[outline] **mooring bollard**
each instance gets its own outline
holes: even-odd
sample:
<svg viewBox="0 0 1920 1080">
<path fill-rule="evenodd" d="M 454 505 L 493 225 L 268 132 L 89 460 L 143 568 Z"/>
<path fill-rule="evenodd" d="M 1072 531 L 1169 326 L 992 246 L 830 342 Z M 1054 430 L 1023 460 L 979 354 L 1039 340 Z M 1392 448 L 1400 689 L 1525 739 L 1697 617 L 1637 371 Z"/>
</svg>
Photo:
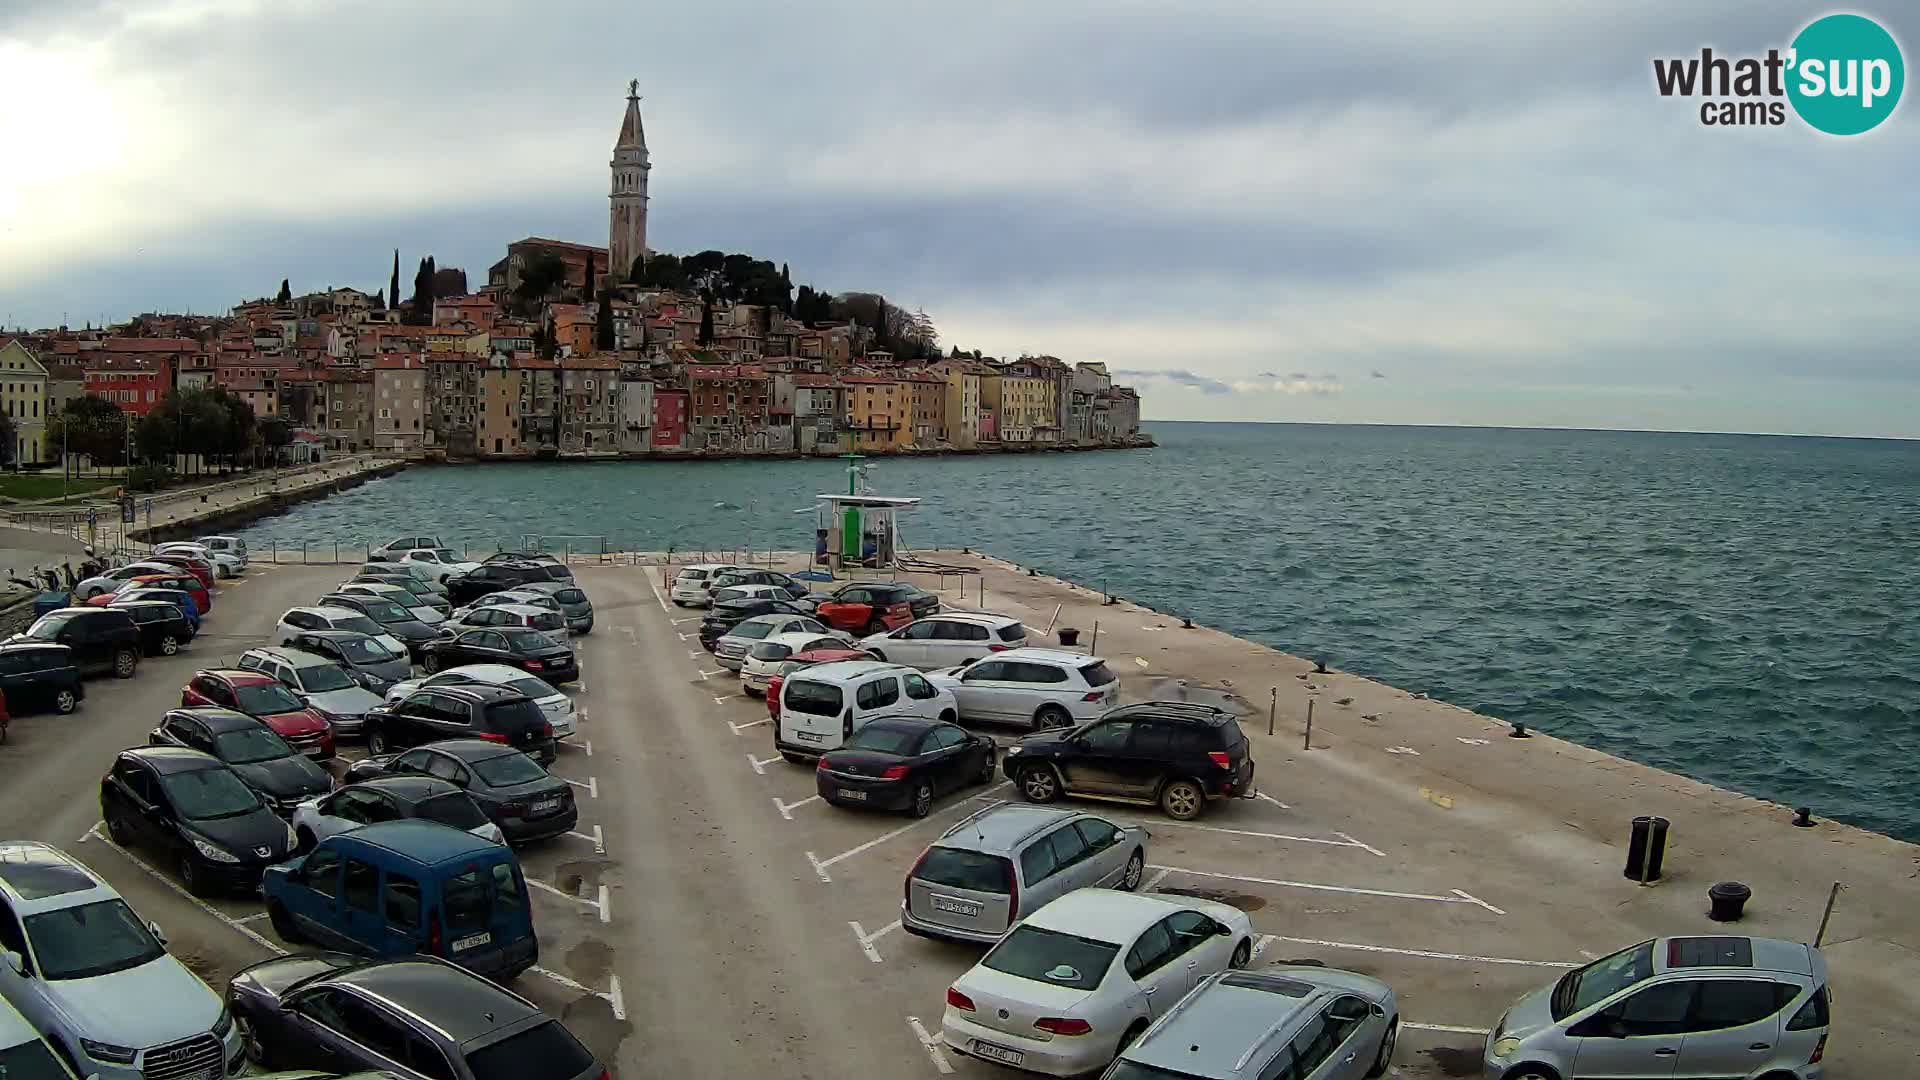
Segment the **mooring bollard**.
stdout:
<svg viewBox="0 0 1920 1080">
<path fill-rule="evenodd" d="M 1664 854 L 1670 822 L 1662 817 L 1636 816 L 1631 823 L 1629 844 L 1624 876 L 1644 885 L 1662 879 Z"/>
<path fill-rule="evenodd" d="M 1709 889 L 1710 908 L 1707 916 L 1714 921 L 1726 922 L 1737 921 L 1742 918 L 1744 906 L 1751 896 L 1751 889 L 1743 883 L 1732 881 L 1718 882 Z"/>
<path fill-rule="evenodd" d="M 1072 647 L 1078 644 L 1079 629 L 1071 627 L 1061 627 L 1058 631 L 1058 637 L 1061 644 L 1066 647 Z"/>
<path fill-rule="evenodd" d="M 1508 734 L 1509 738 L 1523 739 L 1531 737 L 1524 722 L 1513 722 L 1510 730 Z"/>
<path fill-rule="evenodd" d="M 1796 809 L 1792 824 L 1797 827 L 1806 828 L 1812 827 L 1815 823 L 1811 817 L 1810 807 L 1800 807 Z"/>
</svg>

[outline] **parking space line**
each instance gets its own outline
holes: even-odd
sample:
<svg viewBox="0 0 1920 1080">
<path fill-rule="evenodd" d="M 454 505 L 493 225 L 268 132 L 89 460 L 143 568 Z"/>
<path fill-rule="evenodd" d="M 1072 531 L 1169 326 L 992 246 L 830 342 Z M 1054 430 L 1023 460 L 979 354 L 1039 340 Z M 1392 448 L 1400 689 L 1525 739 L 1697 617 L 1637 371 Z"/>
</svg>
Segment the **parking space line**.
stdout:
<svg viewBox="0 0 1920 1080">
<path fill-rule="evenodd" d="M 592 744 L 591 740 L 584 740 L 582 744 L 586 756 L 591 757 L 593 754 Z"/>
<path fill-rule="evenodd" d="M 715 675 L 720 675 L 727 674 L 729 669 L 722 668 L 711 671 L 700 669 L 698 671 L 698 677 L 704 681 Z"/>
<path fill-rule="evenodd" d="M 1142 887 L 1142 891 L 1151 892 L 1155 890 L 1158 886 L 1171 872 L 1170 870 L 1160 869 L 1150 878 L 1145 883 Z"/>
<path fill-rule="evenodd" d="M 940 1040 L 930 1035 L 918 1017 L 909 1016 L 907 1020 L 917 1039 L 925 1049 L 938 1072 L 944 1075 L 953 1073 L 953 1068 L 946 1058 Z"/>
<path fill-rule="evenodd" d="M 585 834 L 575 831 L 570 831 L 566 834 L 592 843 L 596 854 L 605 854 L 605 848 L 602 827 L 597 824 L 592 827 L 592 835 Z"/>
<path fill-rule="evenodd" d="M 526 883 L 530 886 L 577 903 L 583 906 L 595 908 L 602 923 L 610 923 L 609 896 L 608 887 L 603 884 L 599 886 L 597 899 L 590 899 L 573 894 L 532 877 L 526 877 Z"/>
<path fill-rule="evenodd" d="M 267 912 L 263 911 L 247 916 L 233 920 L 236 924 L 243 925 L 252 923 L 267 918 L 268 916 Z"/>
<path fill-rule="evenodd" d="M 1290 805 L 1280 801 L 1264 793 L 1256 792 L 1255 797 L 1276 806 L 1281 809 L 1288 810 L 1293 809 Z"/>
<path fill-rule="evenodd" d="M 700 621 L 704 616 L 693 616 L 681 618 L 670 618 L 671 624 L 676 626 L 687 622 Z"/>
<path fill-rule="evenodd" d="M 817 794 L 791 804 L 785 803 L 777 797 L 771 799 L 783 819 L 791 821 L 792 817 L 790 811 L 821 799 L 821 795 Z"/>
<path fill-rule="evenodd" d="M 610 976 L 610 990 L 606 992 L 597 991 L 557 972 L 536 965 L 528 968 L 528 972 L 542 976 L 562 986 L 577 992 L 594 996 L 608 1002 L 616 1019 L 625 1020 L 624 1002 L 617 976 Z"/>
<path fill-rule="evenodd" d="M 1435 895 L 1264 878 L 1202 871 L 1185 868 L 1154 866 L 1156 870 L 1164 869 L 1170 873 L 1213 879 L 1325 892 L 1444 903 L 1472 904 L 1503 916 L 1504 911 L 1459 890 L 1452 890 L 1453 895 Z"/>
<path fill-rule="evenodd" d="M 765 775 L 765 766 L 782 760 L 778 754 L 766 759 L 759 759 L 750 753 L 744 755 L 757 775 Z"/>
<path fill-rule="evenodd" d="M 662 611 L 671 619 L 671 610 L 667 601 L 653 582 L 649 576 L 646 580 Z"/>
<path fill-rule="evenodd" d="M 900 928 L 902 924 L 898 919 L 872 934 L 867 934 L 859 922 L 852 921 L 848 923 L 865 954 L 872 963 L 882 963 L 882 958 L 874 946 L 874 942 L 892 931 Z"/>
<path fill-rule="evenodd" d="M 715 695 L 713 699 L 716 705 L 721 705 L 730 700 L 746 697 L 745 693 L 737 693 L 725 695 Z"/>
<path fill-rule="evenodd" d="M 1338 836 L 1348 841 L 1354 846 L 1358 847 L 1380 857 L 1385 857 L 1385 853 L 1376 848 L 1355 839 L 1350 835 L 1343 832 L 1335 831 L 1334 835 Z"/>
<path fill-rule="evenodd" d="M 1383 858 L 1385 853 L 1357 841 L 1343 833 L 1334 833 L 1342 839 L 1319 838 L 1172 821 L 1157 819 L 1151 822 L 1131 821 L 1127 823 L 1141 826 L 1151 830 L 1166 827 L 1190 829 L 1217 833 L 1285 841 L 1363 849 Z"/>
<path fill-rule="evenodd" d="M 688 650 L 688 658 L 691 660 L 700 660 L 704 653 L 692 650 Z M 687 635 L 681 635 L 683 641 Z"/>
<path fill-rule="evenodd" d="M 1479 1036 L 1487 1036 L 1491 1030 L 1487 1029 L 1460 1026 L 1433 1024 L 1407 1021 L 1402 1021 L 1401 1027 L 1412 1029 Z"/>
<path fill-rule="evenodd" d="M 828 872 L 828 868 L 844 860 L 864 852 L 878 845 L 935 820 L 930 816 L 898 827 L 853 848 L 823 860 L 811 851 L 804 852 L 823 883 L 830 883 L 832 879 Z M 980 798 L 996 790 L 1010 786 L 1012 782 L 1006 781 L 973 798 Z M 948 807 L 958 806 L 963 807 L 971 800 L 963 800 Z"/>
<path fill-rule="evenodd" d="M 597 779 L 593 777 L 589 777 L 587 781 L 583 783 L 569 778 L 559 777 L 566 782 L 575 787 L 587 790 L 590 798 L 597 798 Z"/>
<path fill-rule="evenodd" d="M 739 735 L 746 729 L 768 724 L 772 722 L 772 717 L 743 724 L 730 722 L 729 725 L 733 730 L 735 735 Z"/>
<path fill-rule="evenodd" d="M 1422 958 L 1486 964 L 1532 966 L 1570 969 L 1581 966 L 1570 962 L 1530 960 L 1433 951 L 1273 935 L 1264 935 L 1263 942 L 1277 941 L 1328 948 L 1400 955 Z"/>
<path fill-rule="evenodd" d="M 95 840 L 117 852 L 135 866 L 196 907 L 254 942 L 278 955 L 287 955 L 287 951 L 233 917 L 227 915 L 190 893 L 184 888 L 113 841 L 100 831 L 101 826 L 97 823 L 82 840 Z"/>
</svg>

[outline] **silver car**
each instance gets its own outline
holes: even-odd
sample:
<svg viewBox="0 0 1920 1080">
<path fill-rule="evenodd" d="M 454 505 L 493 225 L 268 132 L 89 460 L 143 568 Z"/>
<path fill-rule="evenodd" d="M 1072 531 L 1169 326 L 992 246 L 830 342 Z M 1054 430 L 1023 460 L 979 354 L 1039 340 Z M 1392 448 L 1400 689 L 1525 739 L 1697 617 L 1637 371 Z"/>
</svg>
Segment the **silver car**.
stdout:
<svg viewBox="0 0 1920 1080">
<path fill-rule="evenodd" d="M 262 647 L 248 650 L 239 657 L 238 666 L 243 669 L 260 672 L 272 677 L 292 691 L 307 705 L 326 717 L 335 735 L 356 735 L 361 732 L 368 712 L 382 704 L 382 698 L 355 681 L 346 669 L 327 657 L 284 647 Z"/>
<path fill-rule="evenodd" d="M 550 597 L 557 602 L 566 618 L 568 627 L 573 633 L 583 635 L 590 633 L 594 624 L 594 608 L 583 590 L 571 582 L 554 581 L 529 583 L 521 587 L 524 591 L 536 592 Z"/>
<path fill-rule="evenodd" d="M 1703 936 L 1654 938 L 1595 961 L 1520 999 L 1501 1018 L 1485 1043 L 1484 1076 L 1490 1080 L 1553 1080 L 1564 1077 L 1670 1077 L 1676 1080 L 1763 1076 L 1771 1080 L 1820 1080 L 1829 1020 L 1826 962 L 1819 950 L 1801 943 L 1766 938 Z"/>
<path fill-rule="evenodd" d="M 751 617 L 738 623 L 715 641 L 712 653 L 723 668 L 737 673 L 741 670 L 748 650 L 758 641 L 782 633 L 835 634 L 830 628 L 813 617 L 796 615 L 771 614 Z"/>
<path fill-rule="evenodd" d="M 1208 976 L 1125 1048 L 1101 1080 L 1163 1080 L 1173 1076 L 1189 1080 L 1354 1080 L 1383 1076 L 1391 1065 L 1398 1027 L 1397 1003 L 1392 988 L 1370 976 L 1328 968 L 1275 966 L 1258 971 L 1229 971 Z"/>
<path fill-rule="evenodd" d="M 989 808 L 955 825 L 928 847 L 908 875 L 900 920 L 904 929 L 917 935 L 980 944 L 994 944 L 1014 923 L 1065 894 L 1084 887 L 1107 887 L 1131 892 L 1139 886 L 1146 862 L 1147 829 L 1124 827 L 1093 814 L 1018 804 Z"/>
</svg>

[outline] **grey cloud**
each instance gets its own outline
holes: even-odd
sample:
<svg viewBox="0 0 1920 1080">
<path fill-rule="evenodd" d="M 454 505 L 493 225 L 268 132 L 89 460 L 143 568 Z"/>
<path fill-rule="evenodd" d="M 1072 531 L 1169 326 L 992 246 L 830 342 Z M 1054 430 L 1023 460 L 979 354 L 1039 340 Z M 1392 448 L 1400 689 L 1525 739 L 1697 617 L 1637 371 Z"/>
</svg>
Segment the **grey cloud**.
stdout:
<svg viewBox="0 0 1920 1080">
<path fill-rule="evenodd" d="M 1385 379 L 1388 377 L 1376 368 L 1370 372 L 1370 377 L 1374 379 Z"/>
<path fill-rule="evenodd" d="M 1221 395 L 1232 393 L 1234 387 L 1226 383 L 1181 369 L 1162 369 L 1158 370 L 1118 370 L 1111 372 L 1114 377 L 1150 381 L 1159 379 L 1196 389 L 1206 394 Z"/>
</svg>

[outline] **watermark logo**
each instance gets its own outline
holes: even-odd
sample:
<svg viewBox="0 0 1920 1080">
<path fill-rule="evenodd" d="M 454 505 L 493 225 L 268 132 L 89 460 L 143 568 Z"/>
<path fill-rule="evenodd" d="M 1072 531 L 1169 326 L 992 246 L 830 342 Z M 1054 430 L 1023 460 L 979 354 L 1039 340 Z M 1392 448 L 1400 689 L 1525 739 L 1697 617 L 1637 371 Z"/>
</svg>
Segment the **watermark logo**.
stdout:
<svg viewBox="0 0 1920 1080">
<path fill-rule="evenodd" d="M 1704 126 L 1778 126 L 1786 124 L 1789 107 L 1805 124 L 1828 135 L 1849 136 L 1871 131 L 1892 115 L 1901 98 L 1905 80 L 1904 59 L 1898 43 L 1886 29 L 1870 18 L 1846 12 L 1822 16 L 1801 29 L 1786 49 L 1769 49 L 1764 56 L 1725 57 L 1706 47 L 1695 57 L 1653 59 L 1655 85 L 1662 97 L 1701 98 L 1698 116 Z"/>
</svg>

